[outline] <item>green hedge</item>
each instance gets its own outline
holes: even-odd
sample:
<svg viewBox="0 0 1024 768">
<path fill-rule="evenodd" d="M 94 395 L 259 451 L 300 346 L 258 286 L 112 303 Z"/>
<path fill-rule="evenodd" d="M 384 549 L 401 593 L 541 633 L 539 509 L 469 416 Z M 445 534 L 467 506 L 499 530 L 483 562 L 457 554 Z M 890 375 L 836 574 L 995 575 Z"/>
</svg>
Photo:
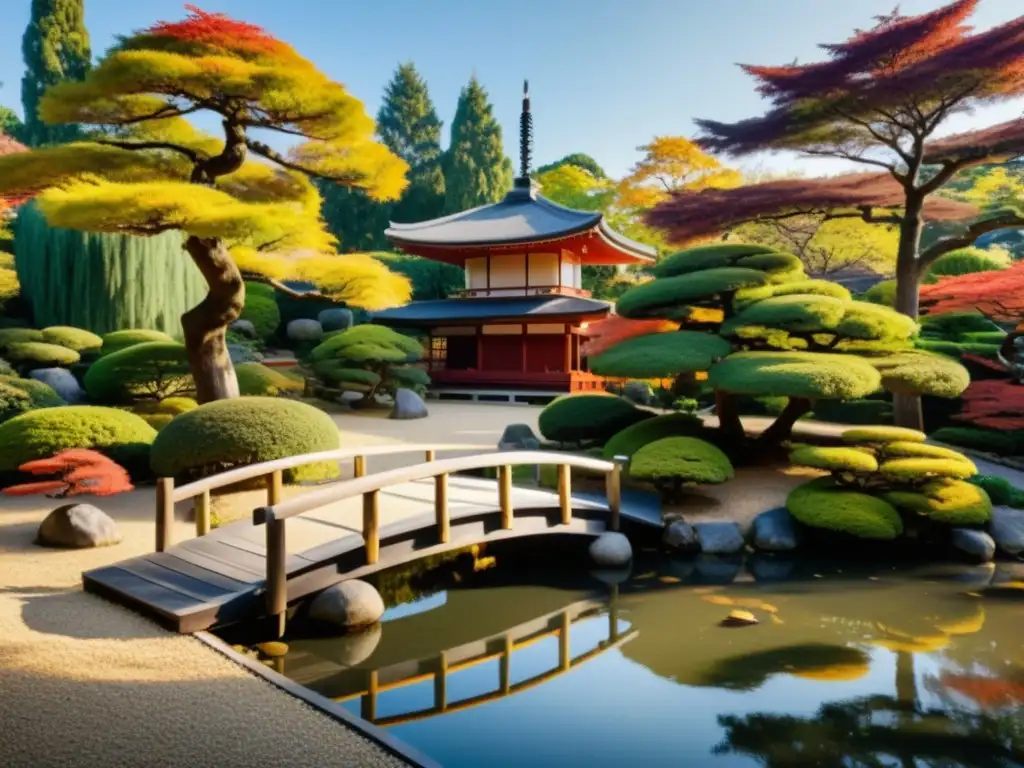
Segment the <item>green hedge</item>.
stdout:
<svg viewBox="0 0 1024 768">
<path fill-rule="evenodd" d="M 239 319 L 248 321 L 252 323 L 259 338 L 265 341 L 272 337 L 281 323 L 281 314 L 275 299 L 255 294 L 246 296 L 245 304 Z"/>
<path fill-rule="evenodd" d="M 155 474 L 187 481 L 216 474 L 232 468 L 303 454 L 340 448 L 338 429 L 329 415 L 310 405 L 294 400 L 266 397 L 241 397 L 236 399 L 211 402 L 176 417 L 162 430 L 153 445 L 151 465 Z M 299 467 L 286 473 L 287 482 L 328 479 L 339 475 L 335 461 Z"/>
<path fill-rule="evenodd" d="M 109 403 L 128 403 L 141 399 L 151 399 L 162 400 L 172 396 L 192 393 L 195 389 L 184 345 L 171 341 L 159 341 L 136 344 L 102 356 L 88 369 L 84 378 L 84 389 L 94 401 Z"/>
<path fill-rule="evenodd" d="M 175 342 L 172 337 L 162 331 L 143 329 L 124 329 L 105 334 L 102 338 L 101 355 L 105 356 L 135 345 L 150 342 Z"/>
<path fill-rule="evenodd" d="M 808 526 L 846 534 L 865 539 L 890 540 L 897 538 L 903 531 L 902 519 L 894 506 L 885 500 L 864 493 L 838 488 L 830 477 L 816 479 L 795 488 L 788 496 L 786 506 L 795 519 Z"/>
<path fill-rule="evenodd" d="M 868 426 L 864 427 L 858 427 L 844 431 L 842 435 L 843 442 L 848 444 L 863 443 L 879 443 L 900 442 L 923 443 L 928 438 L 925 434 L 917 430 L 892 426 Z"/>
<path fill-rule="evenodd" d="M 886 280 L 878 283 L 870 288 L 862 294 L 860 298 L 865 301 L 875 304 L 894 308 L 896 296 L 896 280 Z"/>
<path fill-rule="evenodd" d="M 968 313 L 948 313 L 933 315 L 925 315 L 919 319 L 922 331 L 922 336 L 931 336 L 954 340 L 960 338 L 967 333 L 980 332 L 992 332 L 1001 330 L 998 326 L 979 313 L 972 312 Z"/>
<path fill-rule="evenodd" d="M 0 375 L 0 424 L 25 412 L 43 408 L 57 407 L 66 405 L 65 401 L 48 385 L 42 382 L 31 379 L 25 379 L 7 375 Z"/>
<path fill-rule="evenodd" d="M 541 433 L 547 440 L 562 443 L 605 442 L 624 429 L 638 422 L 654 417 L 655 413 L 638 408 L 627 400 L 609 395 L 580 394 L 558 397 L 543 409 L 537 422 Z"/>
<path fill-rule="evenodd" d="M 48 457 L 69 448 L 83 448 L 96 449 L 118 462 L 137 477 L 147 464 L 150 447 L 157 433 L 138 415 L 123 410 L 94 406 L 65 406 L 40 409 L 23 414 L 0 424 L 0 473 L 16 471 L 19 466 L 31 460 Z"/>
<path fill-rule="evenodd" d="M 1004 478 L 990 475 L 976 475 L 967 481 L 978 486 L 984 490 L 994 505 L 1007 506 L 1018 508 L 1024 507 L 1024 489 L 1018 488 Z"/>
<path fill-rule="evenodd" d="M 690 331 L 669 332 L 649 334 L 631 338 L 617 344 L 590 359 L 589 364 L 590 370 L 597 375 L 642 379 L 658 379 L 674 377 L 684 373 L 706 371 L 718 360 L 728 355 L 732 349 L 730 343 L 720 336 Z"/>
<path fill-rule="evenodd" d="M 734 477 L 734 469 L 727 456 L 715 446 L 701 439 L 683 436 L 661 438 L 645 445 L 634 454 L 629 465 L 629 478 L 658 484 L 718 484 L 726 482 Z"/>
<path fill-rule="evenodd" d="M 241 395 L 246 396 L 265 396 L 272 397 L 301 395 L 304 389 L 304 381 L 300 378 L 288 375 L 278 370 L 256 362 L 235 365 L 235 370 Z"/>
<path fill-rule="evenodd" d="M 619 456 L 630 458 L 640 449 L 650 443 L 663 438 L 681 436 L 694 436 L 700 433 L 703 428 L 703 422 L 699 417 L 686 413 L 672 413 L 658 416 L 640 421 L 618 432 L 605 443 L 602 456 L 609 461 Z"/>
<path fill-rule="evenodd" d="M 1024 430 L 1001 431 L 970 427 L 944 427 L 934 432 L 931 437 L 938 441 L 964 448 L 992 453 L 1002 456 L 1024 456 Z"/>
<path fill-rule="evenodd" d="M 23 368 L 67 367 L 79 362 L 80 356 L 78 352 L 59 345 L 40 342 L 11 343 L 4 352 L 7 359 Z"/>
<path fill-rule="evenodd" d="M 93 353 L 98 353 L 103 343 L 103 338 L 89 331 L 68 326 L 52 326 L 42 330 L 42 341 L 71 349 L 82 354 Z"/>
<path fill-rule="evenodd" d="M 845 399 L 862 397 L 877 390 L 881 381 L 881 375 L 868 361 L 857 357 L 830 354 L 799 352 L 738 352 L 717 363 L 710 371 L 708 382 L 713 388 L 732 393 L 755 396 L 773 396 L 804 397 L 814 399 Z"/>
</svg>

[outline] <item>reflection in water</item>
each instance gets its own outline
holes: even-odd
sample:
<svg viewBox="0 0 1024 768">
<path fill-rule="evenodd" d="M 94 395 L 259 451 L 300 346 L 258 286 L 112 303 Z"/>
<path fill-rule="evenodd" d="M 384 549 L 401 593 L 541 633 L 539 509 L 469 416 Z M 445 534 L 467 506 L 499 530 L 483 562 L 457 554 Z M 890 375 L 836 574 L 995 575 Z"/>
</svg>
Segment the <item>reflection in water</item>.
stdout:
<svg viewBox="0 0 1024 768">
<path fill-rule="evenodd" d="M 633 576 L 616 585 L 581 574 L 529 572 L 529 582 L 502 567 L 406 594 L 409 602 L 389 612 L 377 633 L 343 638 L 291 637 L 284 673 L 384 727 L 448 766 L 621 766 L 632 762 L 650 766 L 702 765 L 829 766 L 1024 766 L 1024 653 L 1019 631 L 1024 603 L 985 598 L 989 571 L 855 573 L 796 568 L 790 581 L 757 582 L 745 572 L 730 586 L 669 561 L 636 568 Z M 758 626 L 728 629 L 718 624 L 733 609 L 749 611 L 759 619 Z"/>
</svg>

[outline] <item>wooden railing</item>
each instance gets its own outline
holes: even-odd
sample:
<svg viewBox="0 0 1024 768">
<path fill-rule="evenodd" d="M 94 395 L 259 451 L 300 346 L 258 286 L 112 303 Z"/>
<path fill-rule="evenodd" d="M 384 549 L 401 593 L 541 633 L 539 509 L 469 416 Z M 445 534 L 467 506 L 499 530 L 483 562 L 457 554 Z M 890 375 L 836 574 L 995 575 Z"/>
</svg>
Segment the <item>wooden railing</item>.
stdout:
<svg viewBox="0 0 1024 768">
<path fill-rule="evenodd" d="M 388 486 L 434 478 L 434 523 L 439 544 L 449 543 L 450 521 L 448 498 L 448 478 L 453 473 L 492 468 L 498 469 L 498 509 L 502 530 L 512 530 L 514 514 L 512 499 L 512 466 L 556 465 L 558 469 L 559 522 L 565 525 L 572 523 L 571 468 L 605 474 L 610 530 L 616 531 L 620 528 L 622 469 L 627 459 L 618 456 L 612 461 L 561 453 L 537 451 L 511 451 L 436 460 L 429 454 L 425 463 L 381 472 L 338 483 L 285 501 L 272 502 L 253 511 L 253 524 L 266 526 L 266 594 L 268 615 L 277 618 L 278 632 L 283 635 L 287 605 L 286 536 L 285 524 L 288 519 L 355 496 L 362 496 L 362 534 L 364 538 L 367 564 L 372 565 L 378 562 L 380 545 L 379 493 Z"/>
<path fill-rule="evenodd" d="M 175 503 L 195 498 L 195 516 L 196 536 L 204 536 L 211 531 L 211 491 L 241 483 L 245 481 L 267 478 L 267 504 L 272 506 L 282 502 L 283 475 L 285 471 L 315 463 L 353 461 L 353 475 L 357 478 L 367 475 L 367 457 L 399 455 L 406 453 L 422 453 L 428 462 L 433 460 L 436 453 L 473 450 L 493 450 L 488 446 L 473 444 L 413 445 L 403 444 L 390 444 L 303 454 L 241 467 L 202 479 L 176 488 L 172 478 L 158 478 L 157 483 L 156 510 L 156 551 L 161 552 L 171 546 Z"/>
</svg>

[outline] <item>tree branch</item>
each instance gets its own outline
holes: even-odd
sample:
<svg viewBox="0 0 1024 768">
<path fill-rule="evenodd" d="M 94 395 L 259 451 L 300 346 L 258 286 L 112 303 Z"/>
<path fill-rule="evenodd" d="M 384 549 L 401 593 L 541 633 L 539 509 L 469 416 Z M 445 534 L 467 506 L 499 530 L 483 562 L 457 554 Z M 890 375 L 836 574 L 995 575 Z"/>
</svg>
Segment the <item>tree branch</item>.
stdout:
<svg viewBox="0 0 1024 768">
<path fill-rule="evenodd" d="M 151 150 L 165 150 L 175 152 L 183 155 L 194 163 L 200 162 L 200 157 L 197 152 L 184 146 L 168 142 L 150 141 L 142 141 L 138 142 L 103 139 L 93 139 L 94 143 L 105 145 L 132 151 Z"/>
<path fill-rule="evenodd" d="M 837 108 L 832 109 L 844 119 L 862 127 L 873 137 L 881 143 L 894 151 L 908 164 L 911 162 L 911 158 L 903 149 L 899 144 L 895 137 L 883 135 L 874 128 L 869 121 L 856 117 Z"/>
<path fill-rule="evenodd" d="M 918 268 L 922 274 L 934 261 L 944 254 L 956 249 L 970 246 L 983 234 L 1002 229 L 1024 228 L 1024 217 L 1014 211 L 1009 211 L 971 224 L 966 230 L 958 235 L 942 238 L 921 253 L 918 258 Z"/>
<path fill-rule="evenodd" d="M 333 175 L 316 171 L 289 160 L 265 144 L 246 138 L 246 145 L 254 153 L 274 162 L 284 168 L 303 173 L 315 178 L 354 185 L 364 180 L 364 176 L 358 174 Z"/>
<path fill-rule="evenodd" d="M 256 282 L 268 285 L 293 299 L 304 300 L 312 300 L 329 301 L 333 303 L 343 303 L 332 297 L 317 291 L 300 291 L 292 288 L 277 280 L 270 278 L 258 273 L 242 270 L 241 273 L 244 280 L 248 282 Z"/>
<path fill-rule="evenodd" d="M 896 174 L 896 166 L 882 161 L 853 154 L 839 150 L 823 150 L 801 149 L 799 152 L 807 155 L 829 157 L 834 157 L 851 161 L 883 168 L 887 170 L 891 173 Z"/>
<path fill-rule="evenodd" d="M 960 170 L 968 165 L 970 161 L 961 159 L 955 161 L 951 160 L 943 162 L 941 168 L 932 179 L 918 188 L 918 191 L 926 195 L 933 193 L 941 187 L 955 175 Z"/>
<path fill-rule="evenodd" d="M 112 124 L 123 126 L 136 124 L 150 120 L 171 118 L 184 116 L 198 111 L 204 107 L 200 104 L 196 104 L 188 108 L 183 109 L 171 104 L 166 104 L 159 109 L 149 114 L 138 116 L 117 121 L 112 121 Z"/>
</svg>

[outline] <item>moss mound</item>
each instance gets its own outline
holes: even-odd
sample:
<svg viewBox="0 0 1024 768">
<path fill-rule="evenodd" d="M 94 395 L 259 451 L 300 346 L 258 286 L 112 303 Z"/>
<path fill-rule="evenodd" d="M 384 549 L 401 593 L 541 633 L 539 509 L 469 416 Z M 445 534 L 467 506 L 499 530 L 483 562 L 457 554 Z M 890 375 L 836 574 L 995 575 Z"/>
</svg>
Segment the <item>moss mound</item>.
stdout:
<svg viewBox="0 0 1024 768">
<path fill-rule="evenodd" d="M 265 396 L 272 397 L 301 395 L 304 389 L 304 382 L 300 379 L 286 374 L 280 371 L 256 362 L 237 364 L 235 370 L 238 381 L 240 392 L 243 396 Z"/>
<path fill-rule="evenodd" d="M 134 345 L 150 342 L 174 342 L 173 338 L 167 334 L 157 330 L 137 329 L 124 329 L 103 335 L 100 355 L 105 356 Z"/>
<path fill-rule="evenodd" d="M 917 491 L 892 491 L 883 495 L 886 501 L 896 506 L 925 516 L 935 522 L 956 526 L 981 525 L 991 520 L 992 502 L 984 489 L 974 484 L 954 479 L 940 479 L 925 484 Z"/>
<path fill-rule="evenodd" d="M 821 447 L 809 445 L 803 445 L 792 450 L 789 457 L 791 462 L 796 465 L 835 471 L 873 472 L 878 470 L 878 463 L 876 458 L 869 453 L 855 448 L 833 447 Z"/>
<path fill-rule="evenodd" d="M 841 437 L 844 443 L 868 443 L 875 444 L 879 443 L 900 442 L 923 443 L 928 438 L 925 434 L 916 430 L 899 427 L 876 426 L 874 427 L 858 427 L 854 429 L 844 431 Z"/>
<path fill-rule="evenodd" d="M 0 350 L 8 348 L 12 344 L 36 342 L 44 342 L 44 338 L 42 332 L 34 329 L 24 328 L 0 328 Z"/>
<path fill-rule="evenodd" d="M 781 396 L 817 399 L 846 399 L 862 397 L 877 390 L 882 378 L 871 364 L 862 359 L 848 356 L 803 352 L 741 352 L 729 356 L 712 367 L 709 373 L 709 385 L 730 393 L 757 396 Z"/>
<path fill-rule="evenodd" d="M 655 417 L 652 412 L 638 408 L 627 400 L 610 395 L 581 394 L 563 396 L 555 399 L 544 408 L 539 417 L 538 424 L 541 434 L 548 440 L 562 443 L 605 442 L 624 429 L 638 422 Z"/>
<path fill-rule="evenodd" d="M 22 342 L 10 344 L 6 349 L 5 355 L 8 360 L 28 368 L 58 367 L 75 365 L 80 359 L 80 353 L 59 345 L 40 342 Z"/>
<path fill-rule="evenodd" d="M 888 391 L 899 394 L 919 395 L 921 394 L 949 398 L 958 397 L 970 383 L 970 374 L 962 365 L 943 355 L 920 351 L 910 351 L 877 358 L 866 358 L 880 373 L 883 385 Z"/>
<path fill-rule="evenodd" d="M 639 449 L 633 456 L 629 466 L 629 477 L 657 483 L 675 482 L 701 484 L 719 484 L 734 478 L 734 469 L 727 456 L 714 445 L 694 437 L 666 437 L 651 442 Z"/>
<path fill-rule="evenodd" d="M 615 345 L 590 360 L 590 369 L 594 374 L 643 379 L 666 378 L 689 372 L 706 371 L 719 359 L 729 355 L 730 344 L 719 336 L 691 331 L 675 331 L 633 337 Z"/>
<path fill-rule="evenodd" d="M 341 446 L 338 431 L 330 416 L 314 407 L 297 401 L 265 397 L 242 397 L 208 403 L 174 418 L 161 432 L 153 446 L 151 465 L 155 474 L 189 480 L 201 478 L 233 468 L 296 455 L 336 449 Z M 330 462 L 299 467 L 285 474 L 289 482 L 324 479 L 338 476 L 337 464 Z"/>
<path fill-rule="evenodd" d="M 741 259 L 762 254 L 773 254 L 773 249 L 760 245 L 736 243 L 722 243 L 687 249 L 673 253 L 663 258 L 651 271 L 659 278 L 671 277 L 714 268 L 733 266 Z"/>
<path fill-rule="evenodd" d="M 935 477 L 943 477 L 965 479 L 977 473 L 977 468 L 973 463 L 966 459 L 916 457 L 892 459 L 884 462 L 879 466 L 879 472 L 886 478 L 893 481 L 917 481 Z"/>
<path fill-rule="evenodd" d="M 0 424 L 21 414 L 38 409 L 65 406 L 66 402 L 48 385 L 42 382 L 31 379 L 25 379 L 14 376 L 0 375 Z"/>
<path fill-rule="evenodd" d="M 131 471 L 146 459 L 156 433 L 146 422 L 137 415 L 123 410 L 94 406 L 65 406 L 40 409 L 23 414 L 0 424 L 0 472 L 11 472 L 27 461 L 48 457 L 69 448 L 92 448 L 104 453 Z"/>
<path fill-rule="evenodd" d="M 276 299 L 276 289 L 272 286 L 265 283 L 253 282 L 247 281 L 245 284 L 245 290 L 247 301 L 250 297 L 257 296 L 261 298 L 273 300 Z"/>
<path fill-rule="evenodd" d="M 259 338 L 265 340 L 270 338 L 275 332 L 281 323 L 281 314 L 276 301 L 273 297 L 267 297 L 258 293 L 252 293 L 246 296 L 245 303 L 239 319 L 251 322 Z"/>
<path fill-rule="evenodd" d="M 797 487 L 788 496 L 786 506 L 795 519 L 808 526 L 842 533 L 864 539 L 881 540 L 891 540 L 897 538 L 903 531 L 902 519 L 893 505 L 884 500 L 864 493 L 837 488 L 832 478 L 820 478 Z"/>
<path fill-rule="evenodd" d="M 671 315 L 677 311 L 679 305 L 735 292 L 740 289 L 764 285 L 769 282 L 769 276 L 759 270 L 736 267 L 724 267 L 659 279 L 630 288 L 621 296 L 616 304 L 617 313 L 626 318 L 663 317 L 667 311 Z"/>
<path fill-rule="evenodd" d="M 693 436 L 702 430 L 703 422 L 698 416 L 685 413 L 672 413 L 640 421 L 618 432 L 605 444 L 602 454 L 604 459 L 611 460 L 618 456 L 632 457 L 637 451 L 650 443 L 663 438 L 681 436 Z"/>
<path fill-rule="evenodd" d="M 884 448 L 887 457 L 927 458 L 947 459 L 970 462 L 963 454 L 948 448 L 922 443 L 896 441 L 898 442 L 887 443 Z"/>
<path fill-rule="evenodd" d="M 102 337 L 83 329 L 66 326 L 52 326 L 42 330 L 42 341 L 71 349 L 80 353 L 89 353 L 98 352 L 102 345 L 103 341 Z"/>
<path fill-rule="evenodd" d="M 89 367 L 83 381 L 84 389 L 94 401 L 113 403 L 128 403 L 140 399 L 161 399 L 193 392 L 195 387 L 191 374 L 185 346 L 177 342 L 156 341 L 134 344 L 103 355 Z"/>
</svg>

